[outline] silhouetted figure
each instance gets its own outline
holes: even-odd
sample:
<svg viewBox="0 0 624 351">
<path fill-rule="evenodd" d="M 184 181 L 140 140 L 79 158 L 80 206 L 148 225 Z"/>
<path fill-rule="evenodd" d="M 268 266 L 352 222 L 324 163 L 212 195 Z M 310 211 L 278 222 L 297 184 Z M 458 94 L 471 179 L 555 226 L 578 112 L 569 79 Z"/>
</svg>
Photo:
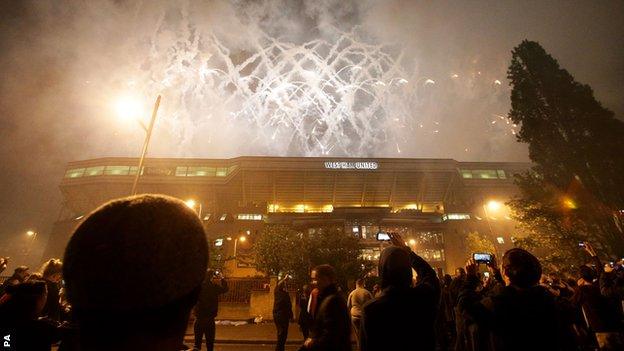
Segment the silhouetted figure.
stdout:
<svg viewBox="0 0 624 351">
<path fill-rule="evenodd" d="M 41 274 L 42 279 L 46 284 L 48 293 L 46 302 L 41 315 L 57 322 L 61 320 L 60 290 L 61 288 L 60 283 L 62 279 L 62 262 L 57 259 L 51 259 L 42 265 Z"/>
<path fill-rule="evenodd" d="M 53 343 L 59 341 L 61 334 L 58 323 L 47 319 L 38 319 L 46 300 L 46 283 L 39 281 L 32 281 L 8 286 L 6 291 L 7 297 L 0 306 L 0 334 L 3 338 L 1 346 L 3 349 L 14 350 L 43 351 L 50 351 Z M 8 336 L 9 339 L 4 339 Z"/>
<path fill-rule="evenodd" d="M 168 351 L 178 350 L 182 343 L 191 309 L 195 304 L 205 275 L 208 259 L 207 243 L 203 227 L 196 213 L 179 200 L 162 195 L 142 195 L 112 201 L 95 210 L 76 229 L 66 248 L 63 269 L 68 299 L 72 306 L 72 313 L 80 329 L 80 343 L 83 350 L 157 350 Z"/>
<path fill-rule="evenodd" d="M 381 280 L 382 293 L 364 306 L 362 319 L 361 346 L 361 351 L 412 350 L 433 350 L 435 346 L 434 324 L 438 308 L 440 292 L 439 281 L 433 268 L 423 259 L 410 250 L 398 234 L 391 234 L 391 240 L 394 246 L 384 249 L 381 255 L 378 268 Z M 416 286 L 412 286 L 412 268 L 417 272 Z"/>
<path fill-rule="evenodd" d="M 278 282 L 275 289 L 274 294 L 273 317 L 277 332 L 277 341 L 275 351 L 284 351 L 288 333 L 289 322 L 293 316 L 292 305 L 290 296 L 286 289 L 286 281 L 288 280 L 288 276 Z"/>
<path fill-rule="evenodd" d="M 299 310 L 298 323 L 304 339 L 305 341 L 309 336 L 309 331 L 313 320 L 311 315 L 308 311 L 308 304 L 310 300 L 311 296 L 311 290 L 309 285 L 304 285 L 299 294 L 298 299 Z"/>
<path fill-rule="evenodd" d="M 362 309 L 365 303 L 373 298 L 372 294 L 366 289 L 364 287 L 364 280 L 360 278 L 356 280 L 356 287 L 349 295 L 347 301 L 347 306 L 349 310 L 354 334 L 357 343 L 357 347 L 359 350 L 359 341 L 361 325 Z"/>
<path fill-rule="evenodd" d="M 317 298 L 316 309 L 314 313 L 314 321 L 311 331 L 310 338 L 305 341 L 304 345 L 304 349 L 319 351 L 351 351 L 350 329 L 351 331 L 350 319 L 345 300 L 340 294 L 336 284 L 337 280 L 336 273 L 333 267 L 329 265 L 320 265 L 315 268 L 312 273 L 312 278 L 316 281 L 319 293 Z"/>
<path fill-rule="evenodd" d="M 507 285 L 495 292 L 491 293 L 489 297 L 482 297 L 476 290 L 479 283 L 477 275 L 477 265 L 471 260 L 466 267 L 466 282 L 460 294 L 457 318 L 471 318 L 479 328 L 479 335 L 488 334 L 487 343 L 478 343 L 481 348 L 495 350 L 561 350 L 562 322 L 559 317 L 555 300 L 552 294 L 539 284 L 542 271 L 540 263 L 533 255 L 517 247 L 506 252 L 502 260 L 502 275 Z M 489 266 L 499 275 L 495 261 Z"/>
<path fill-rule="evenodd" d="M 198 350 L 201 349 L 202 338 L 205 336 L 206 340 L 206 346 L 208 351 L 212 351 L 214 347 L 215 336 L 216 332 L 215 319 L 218 313 L 219 295 L 224 294 L 228 291 L 228 287 L 226 279 L 222 276 L 209 268 L 206 274 L 206 278 L 203 282 L 198 302 L 194 310 L 196 318 L 194 325 L 194 348 Z"/>
<path fill-rule="evenodd" d="M 14 273 L 8 278 L 2 284 L 0 293 L 4 292 L 8 286 L 15 285 L 19 284 L 27 280 L 27 279 L 29 275 L 29 268 L 26 266 L 20 266 L 16 268 L 15 267 Z"/>
</svg>

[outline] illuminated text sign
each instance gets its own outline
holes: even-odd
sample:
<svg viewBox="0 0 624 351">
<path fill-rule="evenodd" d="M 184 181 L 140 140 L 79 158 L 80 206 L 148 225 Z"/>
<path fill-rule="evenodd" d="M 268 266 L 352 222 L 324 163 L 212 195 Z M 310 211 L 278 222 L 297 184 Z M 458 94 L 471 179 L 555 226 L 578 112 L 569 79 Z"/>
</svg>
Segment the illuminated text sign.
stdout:
<svg viewBox="0 0 624 351">
<path fill-rule="evenodd" d="M 350 161 L 328 161 L 324 163 L 326 169 L 348 169 L 369 170 L 373 170 L 378 169 L 378 163 L 371 161 L 358 161 L 354 162 Z"/>
</svg>

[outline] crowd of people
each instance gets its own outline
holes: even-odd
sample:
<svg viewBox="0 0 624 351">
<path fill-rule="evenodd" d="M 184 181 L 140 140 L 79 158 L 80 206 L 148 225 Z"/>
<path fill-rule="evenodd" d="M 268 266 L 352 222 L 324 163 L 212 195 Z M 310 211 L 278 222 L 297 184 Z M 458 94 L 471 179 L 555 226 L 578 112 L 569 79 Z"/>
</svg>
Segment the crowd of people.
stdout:
<svg viewBox="0 0 624 351">
<path fill-rule="evenodd" d="M 407 246 L 399 235 L 391 234 L 391 245 L 382 251 L 378 267 L 378 282 L 368 291 L 362 278 L 355 281 L 355 289 L 349 293 L 339 285 L 336 270 L 329 265 L 319 265 L 312 270 L 310 282 L 296 293 L 297 319 L 303 335 L 301 350 L 320 351 L 450 350 L 465 351 L 495 350 L 622 350 L 624 279 L 623 262 L 602 263 L 590 243 L 584 243 L 589 263 L 579 268 L 577 277 L 544 274 L 540 261 L 530 252 L 517 248 L 507 251 L 498 262 L 495 256 L 485 262 L 470 260 L 452 276 L 439 277 L 431 266 Z M 63 261 L 51 259 L 36 273 L 30 273 L 28 267 L 19 266 L 0 288 L 0 326 L 5 350 L 51 350 L 52 345 L 58 343 L 59 350 L 186 350 L 183 341 L 190 315 L 194 314 L 195 349 L 200 350 L 205 337 L 207 350 L 213 350 L 219 296 L 228 291 L 228 284 L 220 272 L 208 269 L 208 247 L 202 225 L 196 214 L 179 200 L 161 195 L 142 195 L 109 202 L 90 214 L 76 229 L 68 243 Z M 284 350 L 290 322 L 295 316 L 289 291 L 290 277 L 286 276 L 275 286 L 273 316 L 277 332 L 276 351 Z M 0 269 L 7 268 L 7 261 L 0 258 Z"/>
</svg>

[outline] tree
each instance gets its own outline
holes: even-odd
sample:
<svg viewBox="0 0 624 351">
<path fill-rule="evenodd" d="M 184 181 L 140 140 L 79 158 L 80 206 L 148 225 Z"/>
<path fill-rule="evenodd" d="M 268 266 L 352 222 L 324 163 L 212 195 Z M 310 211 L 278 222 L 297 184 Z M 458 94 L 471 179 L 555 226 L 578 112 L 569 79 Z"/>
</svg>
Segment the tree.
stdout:
<svg viewBox="0 0 624 351">
<path fill-rule="evenodd" d="M 551 56 L 536 42 L 524 41 L 514 49 L 508 75 L 512 86 L 510 119 L 521 127 L 517 136 L 517 141 L 528 143 L 530 158 L 535 165 L 530 172 L 515 178 L 522 194 L 509 203 L 515 213 L 515 217 L 530 236 L 519 241 L 522 246 L 540 248 L 546 254 L 541 257 L 555 264 L 566 264 L 578 262 L 578 239 L 593 241 L 606 253 L 612 255 L 624 253 L 624 239 L 617 221 L 618 210 L 624 208 L 624 147 L 624 124 L 594 98 L 592 90 L 589 86 L 579 83 Z"/>
<path fill-rule="evenodd" d="M 487 236 L 476 231 L 468 233 L 466 237 L 466 248 L 469 255 L 476 252 L 491 253 L 496 253 L 496 248 L 494 244 L 491 239 Z"/>
<path fill-rule="evenodd" d="M 297 282 L 302 283 L 309 280 L 309 242 L 303 234 L 296 231 L 291 227 L 286 225 L 269 225 L 265 226 L 260 236 L 257 240 L 254 247 L 256 255 L 256 267 L 261 271 L 270 275 L 291 274 Z"/>
<path fill-rule="evenodd" d="M 346 286 L 347 281 L 363 277 L 374 267 L 371 261 L 364 260 L 361 256 L 361 252 L 362 246 L 359 239 L 352 235 L 346 234 L 342 227 L 328 227 L 319 229 L 309 237 L 310 242 L 309 246 L 310 260 L 313 266 L 324 264 L 329 264 L 335 268 L 337 273 L 338 279 L 342 286 Z"/>
<path fill-rule="evenodd" d="M 342 228 L 329 227 L 316 230 L 313 234 L 301 233 L 286 225 L 266 225 L 260 237 L 256 242 L 255 247 L 257 268 L 270 275 L 277 275 L 281 273 L 290 273 L 299 284 L 309 281 L 309 275 L 312 268 L 317 265 L 324 264 L 330 264 L 336 269 L 339 281 L 344 285 L 348 281 L 362 276 L 372 270 L 372 264 L 360 257 L 361 245 L 356 237 L 345 234 Z"/>
</svg>

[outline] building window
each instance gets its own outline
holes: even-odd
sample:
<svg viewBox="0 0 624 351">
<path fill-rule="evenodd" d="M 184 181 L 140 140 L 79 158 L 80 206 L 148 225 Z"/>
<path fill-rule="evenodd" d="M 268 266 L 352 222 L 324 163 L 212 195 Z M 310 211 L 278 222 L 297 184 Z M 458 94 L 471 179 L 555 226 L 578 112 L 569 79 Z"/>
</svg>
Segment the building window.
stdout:
<svg viewBox="0 0 624 351">
<path fill-rule="evenodd" d="M 73 169 L 67 170 L 64 177 L 67 178 L 73 178 L 82 177 L 85 171 L 85 168 L 76 168 L 78 169 Z"/>
<path fill-rule="evenodd" d="M 228 169 L 226 168 L 217 168 L 216 171 L 216 176 L 219 177 L 223 177 L 227 176 L 228 172 Z"/>
<path fill-rule="evenodd" d="M 203 167 L 188 167 L 187 173 L 186 176 L 189 177 L 193 177 L 198 176 L 196 177 L 210 176 L 214 176 L 215 172 L 215 168 L 213 167 L 205 167 L 201 166 Z"/>
<path fill-rule="evenodd" d="M 222 214 L 220 218 L 220 221 L 225 221 L 226 217 L 227 219 L 227 214 Z"/>
<path fill-rule="evenodd" d="M 453 220 L 466 220 L 470 219 L 470 215 L 469 214 L 461 213 L 447 213 L 449 214 L 444 214 L 442 218 L 444 220 L 442 221 Z"/>
<path fill-rule="evenodd" d="M 185 176 L 187 175 L 187 171 L 188 167 L 184 166 L 177 166 L 176 169 L 175 176 Z"/>
<path fill-rule="evenodd" d="M 129 174 L 130 166 L 106 166 L 104 173 L 106 175 L 127 175 Z"/>
<path fill-rule="evenodd" d="M 459 170 L 460 173 L 463 179 L 507 179 L 506 174 L 504 170 L 470 170 L 462 169 L 464 170 Z"/>
<path fill-rule="evenodd" d="M 261 221 L 263 218 L 262 214 L 238 214 L 237 217 L 238 220 L 248 220 Z"/>
<path fill-rule="evenodd" d="M 86 168 L 84 176 L 98 176 L 103 174 L 105 166 L 94 166 L 96 167 L 92 167 Z"/>
</svg>

